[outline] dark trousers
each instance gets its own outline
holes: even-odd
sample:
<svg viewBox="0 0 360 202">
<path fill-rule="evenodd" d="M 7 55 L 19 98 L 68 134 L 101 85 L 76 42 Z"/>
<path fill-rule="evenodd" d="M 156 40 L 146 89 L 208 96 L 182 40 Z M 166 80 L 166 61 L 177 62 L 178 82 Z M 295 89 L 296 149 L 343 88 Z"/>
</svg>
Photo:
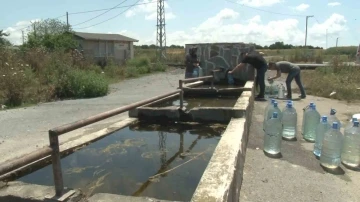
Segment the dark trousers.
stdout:
<svg viewBox="0 0 360 202">
<path fill-rule="evenodd" d="M 291 70 L 288 75 L 286 81 L 287 93 L 287 97 L 292 97 L 291 87 L 291 83 L 294 78 L 295 80 L 295 81 L 299 88 L 302 96 L 306 96 L 306 94 L 303 86 L 301 80 L 300 68 L 295 68 Z"/>
<path fill-rule="evenodd" d="M 265 74 L 268 68 L 267 65 L 265 65 L 257 69 L 257 74 L 255 80 L 255 87 L 258 88 L 256 87 L 260 86 L 260 91 L 258 95 L 258 97 L 263 98 L 264 98 L 265 94 Z"/>
</svg>

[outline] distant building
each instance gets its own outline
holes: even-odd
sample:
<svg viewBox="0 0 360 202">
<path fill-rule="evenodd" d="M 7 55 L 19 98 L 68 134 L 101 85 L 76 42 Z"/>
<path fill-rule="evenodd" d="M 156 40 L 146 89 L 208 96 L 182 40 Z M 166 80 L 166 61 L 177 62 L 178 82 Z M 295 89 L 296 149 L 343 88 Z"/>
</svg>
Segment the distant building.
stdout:
<svg viewBox="0 0 360 202">
<path fill-rule="evenodd" d="M 94 58 L 99 64 L 99 62 L 103 64 L 105 62 L 109 59 L 113 59 L 113 61 L 119 64 L 124 63 L 128 59 L 132 59 L 134 56 L 134 47 L 133 43 L 138 41 L 138 40 L 131 38 L 118 34 L 111 34 L 93 33 L 75 32 L 75 38 L 79 44 L 79 50 L 83 52 L 84 56 L 88 58 Z"/>
</svg>

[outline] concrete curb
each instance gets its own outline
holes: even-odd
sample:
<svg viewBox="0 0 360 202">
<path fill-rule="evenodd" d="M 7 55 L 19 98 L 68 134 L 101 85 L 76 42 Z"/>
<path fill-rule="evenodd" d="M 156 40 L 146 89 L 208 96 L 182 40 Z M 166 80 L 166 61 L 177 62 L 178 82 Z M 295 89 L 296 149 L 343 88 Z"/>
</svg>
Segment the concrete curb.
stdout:
<svg viewBox="0 0 360 202">
<path fill-rule="evenodd" d="M 239 112 L 238 116 L 242 118 L 233 118 L 230 122 L 215 150 L 213 155 L 196 189 L 191 202 L 228 202 L 239 201 L 241 185 L 242 185 L 243 173 L 246 152 L 253 107 L 253 101 L 254 83 L 248 81 L 246 85 L 251 86 L 251 91 L 244 92 L 234 107 Z"/>
</svg>

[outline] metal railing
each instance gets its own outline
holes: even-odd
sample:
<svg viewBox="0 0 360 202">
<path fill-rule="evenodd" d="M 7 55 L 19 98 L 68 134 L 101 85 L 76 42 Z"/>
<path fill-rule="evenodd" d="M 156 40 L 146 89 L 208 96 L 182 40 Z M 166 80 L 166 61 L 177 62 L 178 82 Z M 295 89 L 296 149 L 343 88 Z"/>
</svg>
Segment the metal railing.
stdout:
<svg viewBox="0 0 360 202">
<path fill-rule="evenodd" d="M 214 86 L 214 81 L 215 75 L 214 77 L 215 72 L 213 71 L 211 76 L 207 76 L 192 78 L 185 79 L 179 80 L 179 84 L 180 94 L 179 93 L 180 99 L 180 109 L 184 108 L 183 107 L 184 98 L 184 94 L 183 87 L 185 83 L 187 83 L 199 81 L 210 80 L 211 78 L 211 88 L 215 87 Z"/>
<path fill-rule="evenodd" d="M 181 92 L 181 90 L 177 90 L 172 92 L 151 98 L 128 105 L 93 116 L 68 124 L 49 130 L 49 138 L 50 146 L 43 148 L 31 153 L 4 163 L 0 165 L 0 176 L 4 176 L 6 174 L 24 166 L 48 156 L 51 155 L 53 171 L 54 182 L 55 186 L 55 193 L 57 197 L 61 197 L 64 191 L 64 187 L 62 173 L 61 163 L 60 161 L 61 157 L 59 141 L 59 136 L 72 131 L 91 124 L 119 114 L 123 113 L 127 111 L 141 106 L 155 101 Z"/>
</svg>

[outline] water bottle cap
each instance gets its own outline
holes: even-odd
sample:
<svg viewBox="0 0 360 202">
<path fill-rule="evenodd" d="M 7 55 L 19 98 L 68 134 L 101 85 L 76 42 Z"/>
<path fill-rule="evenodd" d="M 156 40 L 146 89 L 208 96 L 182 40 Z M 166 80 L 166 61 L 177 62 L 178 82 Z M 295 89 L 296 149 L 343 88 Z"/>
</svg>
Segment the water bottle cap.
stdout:
<svg viewBox="0 0 360 202">
<path fill-rule="evenodd" d="M 359 121 L 354 121 L 353 124 L 354 127 L 359 127 Z"/>
<path fill-rule="evenodd" d="M 292 108 L 292 106 L 293 106 L 291 102 L 289 103 L 287 103 L 286 107 L 288 108 Z"/>
<path fill-rule="evenodd" d="M 322 116 L 322 122 L 327 122 L 327 116 Z"/>
<path fill-rule="evenodd" d="M 334 129 L 338 129 L 338 122 L 333 122 L 332 127 Z"/>
<path fill-rule="evenodd" d="M 314 105 L 316 105 L 312 102 L 311 101 L 309 106 L 312 107 Z"/>
<path fill-rule="evenodd" d="M 310 109 L 316 110 L 316 105 L 314 104 L 310 106 Z"/>
<path fill-rule="evenodd" d="M 275 108 L 278 107 L 278 103 L 275 101 L 273 104 L 273 105 Z"/>
<path fill-rule="evenodd" d="M 335 115 L 336 114 L 336 110 L 332 108 L 330 111 L 330 115 Z"/>
<path fill-rule="evenodd" d="M 354 117 L 353 119 L 352 117 L 352 122 L 358 121 L 358 119 Z"/>
<path fill-rule="evenodd" d="M 278 113 L 277 112 L 273 112 L 272 117 L 273 118 L 278 118 Z"/>
<path fill-rule="evenodd" d="M 277 101 L 275 99 L 271 99 L 271 103 L 273 104 L 275 104 L 273 103 Z"/>
</svg>

